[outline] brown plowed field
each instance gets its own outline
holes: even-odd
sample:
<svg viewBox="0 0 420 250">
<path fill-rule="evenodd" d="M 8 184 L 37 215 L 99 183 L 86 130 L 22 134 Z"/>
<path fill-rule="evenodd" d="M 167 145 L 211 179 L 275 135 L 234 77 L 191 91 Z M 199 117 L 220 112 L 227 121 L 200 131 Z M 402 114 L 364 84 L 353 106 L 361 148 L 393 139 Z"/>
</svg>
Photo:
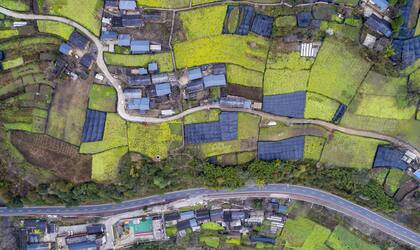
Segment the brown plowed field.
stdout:
<svg viewBox="0 0 420 250">
<path fill-rule="evenodd" d="M 13 145 L 21 152 L 30 163 L 40 167 L 51 171 L 56 175 L 64 179 L 77 183 L 90 181 L 91 177 L 91 156 L 79 154 L 78 147 L 72 145 L 43 134 L 34 134 L 18 131 L 13 131 L 11 137 Z"/>
<path fill-rule="evenodd" d="M 257 87 L 251 87 L 243 86 L 236 84 L 228 84 L 227 88 L 227 92 L 229 95 L 240 96 L 245 97 L 245 98 L 257 101 L 262 101 L 262 89 Z"/>
</svg>

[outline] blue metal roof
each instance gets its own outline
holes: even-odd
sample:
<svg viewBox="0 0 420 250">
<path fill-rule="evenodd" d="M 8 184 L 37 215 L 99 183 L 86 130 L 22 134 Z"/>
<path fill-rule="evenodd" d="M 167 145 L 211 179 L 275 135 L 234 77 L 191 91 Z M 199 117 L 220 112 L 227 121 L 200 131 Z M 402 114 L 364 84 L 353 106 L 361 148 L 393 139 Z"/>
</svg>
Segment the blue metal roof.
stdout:
<svg viewBox="0 0 420 250">
<path fill-rule="evenodd" d="M 305 144 L 304 136 L 299 136 L 277 141 L 266 141 L 258 142 L 258 159 L 265 160 L 299 160 L 303 159 L 304 153 L 304 142 Z"/>
<path fill-rule="evenodd" d="M 96 249 L 97 247 L 96 242 L 94 241 L 82 241 L 84 242 L 80 242 L 68 244 L 68 249 L 71 250 L 79 250 L 92 249 L 90 248 Z"/>
<path fill-rule="evenodd" d="M 377 17 L 378 16 L 372 15 L 369 17 L 368 17 L 365 23 L 365 25 L 369 27 L 371 29 L 379 33 L 385 35 L 383 36 L 390 37 L 392 34 L 392 29 L 389 23 L 386 21 Z"/>
<path fill-rule="evenodd" d="M 50 250 L 50 244 L 46 243 L 38 243 L 36 244 L 28 244 L 26 248 L 26 250 Z"/>
<path fill-rule="evenodd" d="M 225 75 L 223 74 L 219 75 L 211 75 L 205 76 L 203 77 L 204 83 L 204 87 L 207 88 L 213 87 L 226 86 L 226 82 Z"/>
<path fill-rule="evenodd" d="M 255 18 L 252 25 L 252 32 L 265 37 L 270 37 L 272 33 L 273 25 L 274 18 L 270 16 L 262 15 L 258 14 Z"/>
<path fill-rule="evenodd" d="M 155 62 L 151 63 L 149 63 L 148 66 L 148 71 L 150 72 L 154 72 L 158 71 L 158 64 Z"/>
<path fill-rule="evenodd" d="M 388 10 L 386 9 L 390 6 L 389 5 L 388 1 L 384 0 L 371 0 L 375 3 L 374 4 L 378 6 L 381 11 L 383 11 Z"/>
<path fill-rule="evenodd" d="M 106 117 L 106 113 L 104 112 L 88 109 L 86 115 L 81 141 L 86 142 L 101 141 L 103 137 L 103 133 L 105 125 Z"/>
<path fill-rule="evenodd" d="M 118 34 L 116 32 L 110 31 L 103 31 L 101 34 L 101 41 L 114 40 L 116 40 L 118 38 Z"/>
<path fill-rule="evenodd" d="M 202 78 L 202 73 L 200 68 L 191 68 L 193 69 L 189 69 L 188 72 L 189 81 L 190 81 Z"/>
<path fill-rule="evenodd" d="M 136 1 L 134 0 L 120 0 L 119 5 L 119 9 L 122 10 L 135 10 L 136 8 Z"/>
<path fill-rule="evenodd" d="M 181 212 L 180 215 L 180 220 L 187 220 L 195 217 L 195 212 L 193 211 L 183 211 L 185 212 Z"/>
<path fill-rule="evenodd" d="M 414 175 L 419 179 L 420 179 L 420 169 L 416 170 L 418 171 L 415 171 Z"/>
<path fill-rule="evenodd" d="M 131 52 L 134 54 L 139 54 L 149 52 L 150 48 L 150 42 L 147 40 L 132 40 L 131 43 Z"/>
<path fill-rule="evenodd" d="M 143 68 L 139 68 L 138 70 L 140 75 L 147 75 L 148 73 L 147 69 Z"/>
<path fill-rule="evenodd" d="M 120 34 L 118 37 L 118 45 L 121 46 L 130 46 L 131 40 L 131 36 L 128 34 Z"/>
<path fill-rule="evenodd" d="M 127 104 L 127 108 L 133 110 L 135 110 L 146 111 L 150 109 L 150 102 L 149 98 L 133 98 L 135 99 L 130 99 Z"/>
<path fill-rule="evenodd" d="M 71 46 L 66 43 L 62 43 L 59 48 L 59 52 L 60 52 L 65 55 L 69 55 L 71 50 Z"/>
<path fill-rule="evenodd" d="M 378 145 L 373 165 L 373 167 L 382 167 L 397 168 L 403 171 L 407 170 L 408 164 L 401 160 L 404 155 L 404 152 L 401 151 L 395 148 L 383 145 Z"/>
<path fill-rule="evenodd" d="M 171 94 L 171 87 L 169 83 L 163 83 L 161 84 L 157 84 L 155 85 L 156 95 L 159 96 L 163 96 Z"/>
<path fill-rule="evenodd" d="M 299 91 L 297 92 L 277 95 L 267 96 L 263 96 L 263 111 L 274 114 L 284 116 L 296 118 L 304 118 L 304 113 L 306 101 L 306 91 Z"/>
<path fill-rule="evenodd" d="M 238 115 L 237 112 L 221 112 L 218 122 L 203 123 L 191 124 L 184 125 L 184 139 L 186 144 L 198 144 L 211 142 L 231 140 L 235 140 L 237 137 Z"/>
<path fill-rule="evenodd" d="M 309 27 L 313 18 L 311 13 L 309 12 L 301 12 L 297 14 L 297 19 L 298 27 L 305 28 L 305 27 Z"/>
</svg>

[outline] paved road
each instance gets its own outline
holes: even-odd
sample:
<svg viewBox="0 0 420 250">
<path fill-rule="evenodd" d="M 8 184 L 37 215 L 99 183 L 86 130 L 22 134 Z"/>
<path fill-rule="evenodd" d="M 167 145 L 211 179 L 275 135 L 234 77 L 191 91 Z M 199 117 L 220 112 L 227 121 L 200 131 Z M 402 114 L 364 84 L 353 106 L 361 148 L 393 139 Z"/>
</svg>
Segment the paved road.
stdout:
<svg viewBox="0 0 420 250">
<path fill-rule="evenodd" d="M 217 105 L 209 105 L 192 108 L 170 117 L 162 118 L 158 118 L 138 116 L 128 114 L 125 108 L 125 100 L 120 81 L 112 76 L 107 67 L 104 60 L 103 53 L 106 50 L 100 40 L 86 28 L 76 22 L 66 18 L 57 16 L 42 15 L 38 15 L 15 12 L 2 7 L 0 7 L 0 13 L 20 19 L 37 20 L 46 20 L 55 21 L 67 24 L 74 27 L 85 35 L 96 45 L 98 52 L 96 62 L 98 66 L 102 71 L 108 80 L 116 90 L 118 98 L 117 105 L 117 112 L 125 120 L 133 122 L 152 123 L 160 123 L 169 121 L 179 119 L 185 116 L 201 110 L 205 110 L 217 108 L 229 111 L 241 111 L 255 114 L 265 118 L 284 122 L 288 124 L 312 124 L 324 127 L 328 130 L 332 131 L 336 130 L 347 134 L 372 138 L 378 139 L 390 142 L 394 144 L 412 150 L 420 159 L 420 151 L 415 147 L 409 143 L 400 139 L 386 135 L 371 131 L 366 131 L 347 128 L 323 121 L 310 119 L 293 119 L 286 117 L 274 115 L 260 111 L 245 109 L 230 109 L 222 108 Z"/>
<path fill-rule="evenodd" d="M 35 207 L 13 208 L 0 208 L 0 216 L 46 215 L 60 215 L 64 216 L 81 215 L 90 215 L 115 214 L 137 209 L 147 206 L 156 205 L 183 199 L 201 197 L 206 200 L 222 198 L 264 197 L 273 197 L 273 195 L 284 195 L 292 199 L 305 201 L 324 206 L 356 219 L 398 239 L 406 243 L 416 247 L 420 247 L 420 235 L 413 231 L 392 221 L 381 215 L 342 198 L 327 192 L 307 187 L 287 184 L 275 184 L 262 187 L 250 186 L 234 190 L 224 190 L 218 191 L 206 189 L 191 189 L 174 192 L 132 200 L 125 201 L 121 203 L 113 204 L 89 205 L 68 208 L 64 207 Z"/>
</svg>

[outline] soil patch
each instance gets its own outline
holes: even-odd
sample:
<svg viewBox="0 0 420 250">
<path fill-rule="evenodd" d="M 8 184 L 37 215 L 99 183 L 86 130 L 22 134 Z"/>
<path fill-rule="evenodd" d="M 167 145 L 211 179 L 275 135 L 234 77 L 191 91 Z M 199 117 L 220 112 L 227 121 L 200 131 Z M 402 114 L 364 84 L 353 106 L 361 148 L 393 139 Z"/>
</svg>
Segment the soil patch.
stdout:
<svg viewBox="0 0 420 250">
<path fill-rule="evenodd" d="M 262 101 L 262 89 L 257 87 L 250 87 L 234 84 L 228 84 L 227 88 L 227 92 L 229 95 L 240 96 L 244 97 L 248 99 L 259 101 Z"/>
<path fill-rule="evenodd" d="M 18 131 L 13 131 L 11 137 L 13 145 L 24 155 L 25 159 L 32 164 L 51 171 L 56 175 L 64 179 L 77 183 L 90 181 L 91 177 L 91 156 L 79 154 L 78 147 L 69 144 L 46 135 L 38 134 L 34 134 Z"/>
</svg>

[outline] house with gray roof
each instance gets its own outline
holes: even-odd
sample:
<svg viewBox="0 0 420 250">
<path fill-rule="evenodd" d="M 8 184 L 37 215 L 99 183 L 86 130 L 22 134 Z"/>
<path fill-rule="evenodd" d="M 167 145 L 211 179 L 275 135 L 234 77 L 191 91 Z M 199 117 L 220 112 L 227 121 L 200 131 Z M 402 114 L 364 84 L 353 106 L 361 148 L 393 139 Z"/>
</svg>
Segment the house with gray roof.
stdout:
<svg viewBox="0 0 420 250">
<path fill-rule="evenodd" d="M 127 107 L 129 110 L 133 110 L 148 111 L 150 108 L 150 102 L 149 98 L 136 98 L 132 99 L 129 99 L 127 103 Z"/>
<path fill-rule="evenodd" d="M 220 74 L 222 75 L 210 75 L 203 77 L 204 85 L 205 88 L 218 87 L 226 86 L 226 79 L 224 74 Z"/>
<path fill-rule="evenodd" d="M 121 19 L 121 23 L 123 27 L 132 27 L 130 28 L 140 27 L 144 26 L 144 20 L 141 15 L 123 15 Z"/>
<path fill-rule="evenodd" d="M 147 86 L 152 85 L 152 83 L 151 79 L 149 75 L 129 75 L 127 79 L 127 82 L 129 86 Z"/>
<path fill-rule="evenodd" d="M 169 77 L 168 73 L 161 73 L 159 74 L 155 74 L 151 76 L 152 80 L 152 82 L 153 84 L 157 84 L 162 83 L 169 82 Z"/>
<path fill-rule="evenodd" d="M 159 97 L 165 96 L 171 94 L 171 87 L 169 83 L 164 83 L 160 84 L 156 84 L 155 87 L 155 94 L 158 98 Z"/>
<path fill-rule="evenodd" d="M 103 41 L 110 41 L 117 40 L 118 36 L 118 34 L 116 32 L 112 31 L 103 31 L 101 34 L 100 40 Z"/>
</svg>

